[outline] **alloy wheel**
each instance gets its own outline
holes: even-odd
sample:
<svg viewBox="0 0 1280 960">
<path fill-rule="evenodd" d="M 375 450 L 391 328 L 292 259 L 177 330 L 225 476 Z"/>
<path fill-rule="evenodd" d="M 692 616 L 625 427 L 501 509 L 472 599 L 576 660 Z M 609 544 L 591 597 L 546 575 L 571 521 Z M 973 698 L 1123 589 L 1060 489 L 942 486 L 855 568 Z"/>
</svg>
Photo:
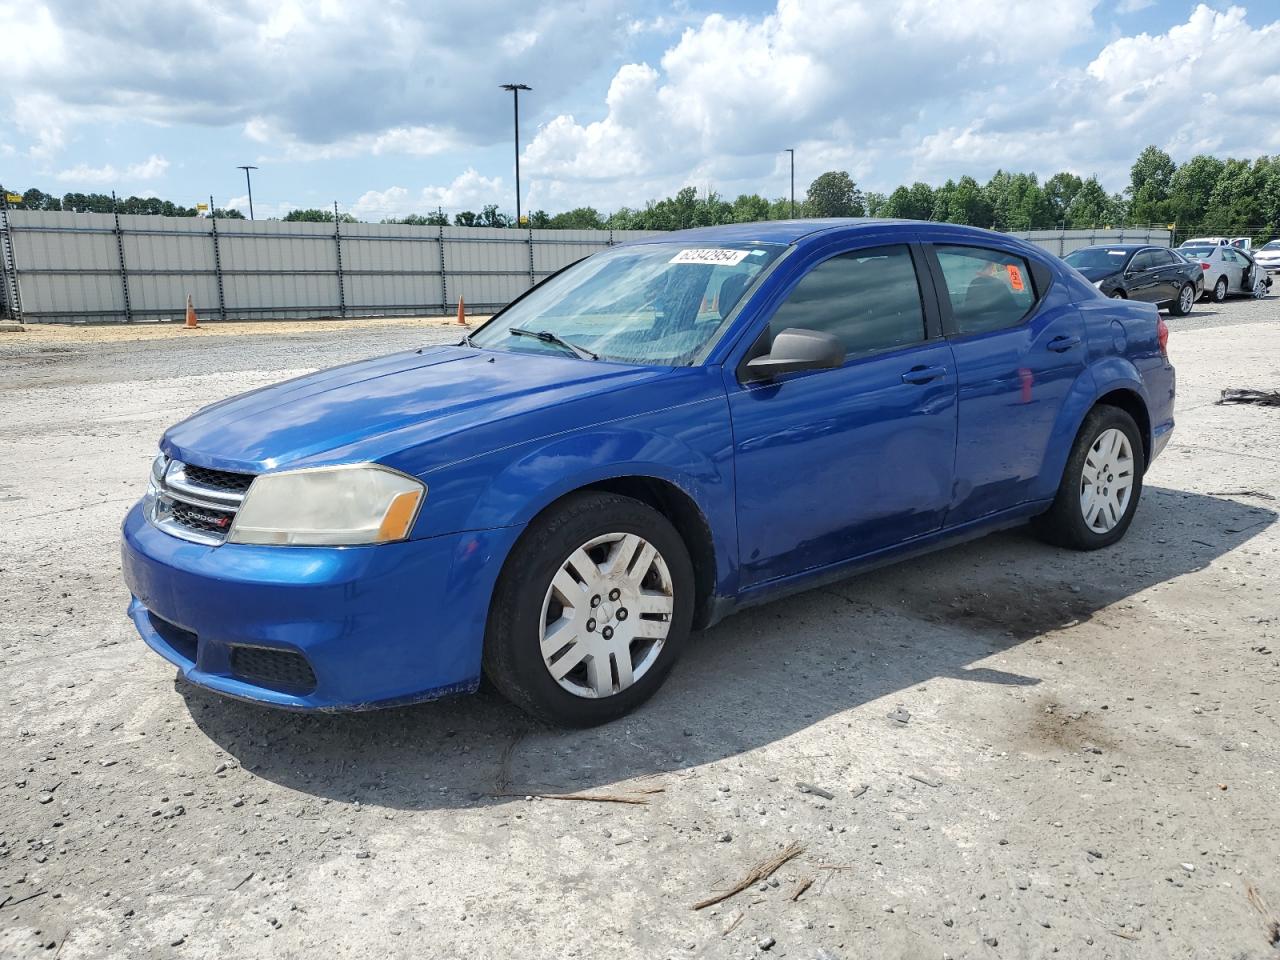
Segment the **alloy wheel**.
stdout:
<svg viewBox="0 0 1280 960">
<path fill-rule="evenodd" d="M 598 536 L 577 548 L 564 560 L 548 588 L 543 603 L 540 635 L 541 655 L 548 672 L 564 690 L 583 698 L 601 698 L 616 694 L 636 683 L 657 661 L 669 632 L 674 603 L 672 578 L 665 559 L 653 545 L 636 534 L 616 532 Z"/>
<path fill-rule="evenodd" d="M 1179 299 L 1180 310 L 1185 314 L 1190 312 L 1193 306 L 1194 292 L 1190 285 L 1185 285 L 1180 292 Z"/>
<path fill-rule="evenodd" d="M 1097 437 L 1086 456 L 1082 471 L 1080 489 L 1080 508 L 1086 525 L 1095 533 L 1104 534 L 1114 529 L 1124 516 L 1130 501 L 1134 480 L 1134 457 L 1129 438 L 1122 430 L 1112 428 L 1104 431 Z"/>
</svg>

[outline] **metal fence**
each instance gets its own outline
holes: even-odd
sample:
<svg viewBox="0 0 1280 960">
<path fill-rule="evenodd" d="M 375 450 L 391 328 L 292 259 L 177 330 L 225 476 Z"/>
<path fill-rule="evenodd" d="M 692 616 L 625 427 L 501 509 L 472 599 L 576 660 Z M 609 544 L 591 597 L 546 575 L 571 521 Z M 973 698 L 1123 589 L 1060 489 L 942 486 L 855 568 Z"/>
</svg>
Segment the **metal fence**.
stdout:
<svg viewBox="0 0 1280 960">
<path fill-rule="evenodd" d="M 470 308 L 482 311 L 500 308 L 537 281 L 573 261 L 624 240 L 651 235 L 646 231 L 548 230 L 265 221 L 8 210 L 0 227 L 4 239 L 5 309 L 31 322 L 128 322 L 181 317 L 189 293 L 201 315 L 227 319 L 449 314 L 462 298 Z"/>
<path fill-rule="evenodd" d="M 5 315 L 34 322 L 130 322 L 181 317 L 189 293 L 200 315 L 225 319 L 333 317 L 446 314 L 455 310 L 460 298 L 477 311 L 499 309 L 534 283 L 575 260 L 627 239 L 655 235 L 647 231 L 549 230 L 266 221 L 10 210 L 0 211 L 0 256 L 3 260 L 0 306 Z M 1132 241 L 1169 244 L 1170 231 L 1143 228 L 1123 230 L 1043 231 L 1015 234 L 1060 255 L 1093 243 Z"/>
<path fill-rule="evenodd" d="M 1173 232 L 1166 228 L 1141 226 L 1137 227 L 1105 229 L 1010 231 L 1009 235 L 1032 243 L 1058 256 L 1063 256 L 1077 249 L 1092 245 L 1122 243 L 1147 243 L 1159 246 L 1172 246 Z"/>
</svg>

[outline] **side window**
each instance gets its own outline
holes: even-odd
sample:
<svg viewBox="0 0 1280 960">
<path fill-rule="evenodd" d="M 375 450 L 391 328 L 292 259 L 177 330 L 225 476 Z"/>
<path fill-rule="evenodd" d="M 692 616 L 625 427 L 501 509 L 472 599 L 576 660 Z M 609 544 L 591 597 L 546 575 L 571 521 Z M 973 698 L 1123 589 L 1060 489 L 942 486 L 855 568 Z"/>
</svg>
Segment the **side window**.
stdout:
<svg viewBox="0 0 1280 960">
<path fill-rule="evenodd" d="M 1036 298 L 1027 261 L 1021 257 L 986 248 L 936 245 L 935 249 L 944 277 L 957 331 L 961 336 L 1003 329 L 1017 325 L 1032 308 Z"/>
<path fill-rule="evenodd" d="M 891 349 L 923 341 L 925 337 L 924 317 L 918 281 L 909 249 L 904 244 L 862 250 L 837 256 L 812 267 L 773 315 L 770 324 L 771 337 L 789 326 L 831 333 L 842 341 L 850 357 Z"/>
<path fill-rule="evenodd" d="M 1175 263 L 1175 259 L 1170 251 L 1166 250 L 1156 250 L 1152 251 L 1154 259 L 1154 265 L 1158 267 L 1164 267 Z"/>
<path fill-rule="evenodd" d="M 1135 255 L 1127 272 L 1135 273 L 1152 269 L 1156 264 L 1153 252 L 1148 250 L 1144 250 Z"/>
</svg>

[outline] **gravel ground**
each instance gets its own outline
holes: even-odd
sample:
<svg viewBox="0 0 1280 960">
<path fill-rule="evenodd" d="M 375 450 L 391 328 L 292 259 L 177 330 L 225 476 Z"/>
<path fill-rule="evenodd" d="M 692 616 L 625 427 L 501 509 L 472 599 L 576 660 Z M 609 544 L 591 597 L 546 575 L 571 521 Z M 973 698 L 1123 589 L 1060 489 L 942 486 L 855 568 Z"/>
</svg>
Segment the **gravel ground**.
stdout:
<svg viewBox="0 0 1280 960">
<path fill-rule="evenodd" d="M 1280 299 L 1234 302 L 1171 321 L 1180 385 L 1177 434 L 1154 468 L 1128 539 L 1099 554 L 1067 554 L 1012 531 L 737 615 L 699 637 L 658 697 L 630 719 L 580 734 L 541 729 L 489 694 L 358 716 L 293 716 L 224 700 L 187 687 L 134 636 L 119 575 L 117 525 L 144 480 L 161 429 L 203 403 L 313 368 L 456 336 L 443 326 L 408 322 L 119 341 L 92 332 L 0 335 L 0 575 L 0 957 L 649 957 L 938 958 L 942 957 L 1265 958 L 1279 905 L 1280 601 L 1277 592 L 1280 409 L 1214 406 L 1223 386 L 1280 388 Z M 714 907 L 692 909 L 794 842 L 804 849 L 766 879 Z M 525 798 L 569 790 L 628 796 L 635 804 Z"/>
</svg>

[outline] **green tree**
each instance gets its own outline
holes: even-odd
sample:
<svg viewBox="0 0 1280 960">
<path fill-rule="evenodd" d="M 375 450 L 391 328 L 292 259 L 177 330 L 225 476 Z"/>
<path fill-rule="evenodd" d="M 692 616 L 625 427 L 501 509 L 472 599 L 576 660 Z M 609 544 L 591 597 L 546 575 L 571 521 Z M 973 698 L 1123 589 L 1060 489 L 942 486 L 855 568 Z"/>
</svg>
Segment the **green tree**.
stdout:
<svg viewBox="0 0 1280 960">
<path fill-rule="evenodd" d="M 756 194 L 742 194 L 733 201 L 733 222 L 742 223 L 764 221 L 770 218 L 769 202 L 764 198 Z"/>
<path fill-rule="evenodd" d="M 1177 168 L 1170 181 L 1169 196 L 1169 215 L 1177 224 L 1189 226 L 1202 223 L 1209 211 L 1212 194 L 1225 166 L 1221 159 L 1201 153 Z"/>
<path fill-rule="evenodd" d="M 863 195 L 847 172 L 839 171 L 829 171 L 820 175 L 810 184 L 804 206 L 804 215 L 810 217 L 858 217 L 866 215 Z"/>
<path fill-rule="evenodd" d="M 1082 178 L 1069 172 L 1059 172 L 1048 178 L 1042 186 L 1049 209 L 1049 226 L 1055 226 L 1065 221 L 1067 211 L 1083 184 Z"/>
<path fill-rule="evenodd" d="M 473 227 L 479 225 L 477 214 L 472 211 L 462 211 L 454 215 L 454 225 L 459 226 Z"/>
<path fill-rule="evenodd" d="M 477 221 L 476 225 L 488 227 L 506 227 L 514 225 L 512 219 L 506 215 L 499 212 L 496 204 L 488 204 L 483 207 Z"/>
<path fill-rule="evenodd" d="M 246 219 L 244 215 L 240 210 L 233 208 L 214 208 L 212 212 L 214 218 L 219 219 L 227 219 L 242 220 Z"/>
<path fill-rule="evenodd" d="M 533 229 L 548 229 L 551 225 L 551 216 L 544 210 L 539 209 L 527 215 L 529 227 Z"/>
<path fill-rule="evenodd" d="M 1169 201 L 1170 188 L 1177 167 L 1167 153 L 1153 145 L 1144 149 L 1131 168 L 1130 184 L 1125 193 L 1129 200 L 1129 214 L 1136 222 L 1155 223 L 1168 221 L 1172 213 Z"/>
<path fill-rule="evenodd" d="M 887 196 L 882 193 L 871 191 L 867 191 L 864 196 L 865 215 L 871 217 L 882 217 L 886 215 L 884 211 L 887 204 Z"/>
<path fill-rule="evenodd" d="M 604 220 L 595 208 L 587 206 L 563 212 L 550 217 L 547 226 L 554 229 L 602 229 L 605 225 Z M 531 216 L 530 224 L 532 227 L 533 221 Z"/>
<path fill-rule="evenodd" d="M 310 208 L 308 209 L 296 209 L 288 212 L 282 219 L 291 222 L 325 222 L 332 223 L 335 219 L 334 211 Z M 348 213 L 341 213 L 338 218 L 341 223 L 353 223 L 358 222 L 355 217 Z"/>
<path fill-rule="evenodd" d="M 982 226 L 990 226 L 992 222 L 992 210 L 982 188 L 973 177 L 965 175 L 953 185 L 949 180 L 944 188 L 944 215 L 936 218 L 954 223 Z"/>
</svg>

